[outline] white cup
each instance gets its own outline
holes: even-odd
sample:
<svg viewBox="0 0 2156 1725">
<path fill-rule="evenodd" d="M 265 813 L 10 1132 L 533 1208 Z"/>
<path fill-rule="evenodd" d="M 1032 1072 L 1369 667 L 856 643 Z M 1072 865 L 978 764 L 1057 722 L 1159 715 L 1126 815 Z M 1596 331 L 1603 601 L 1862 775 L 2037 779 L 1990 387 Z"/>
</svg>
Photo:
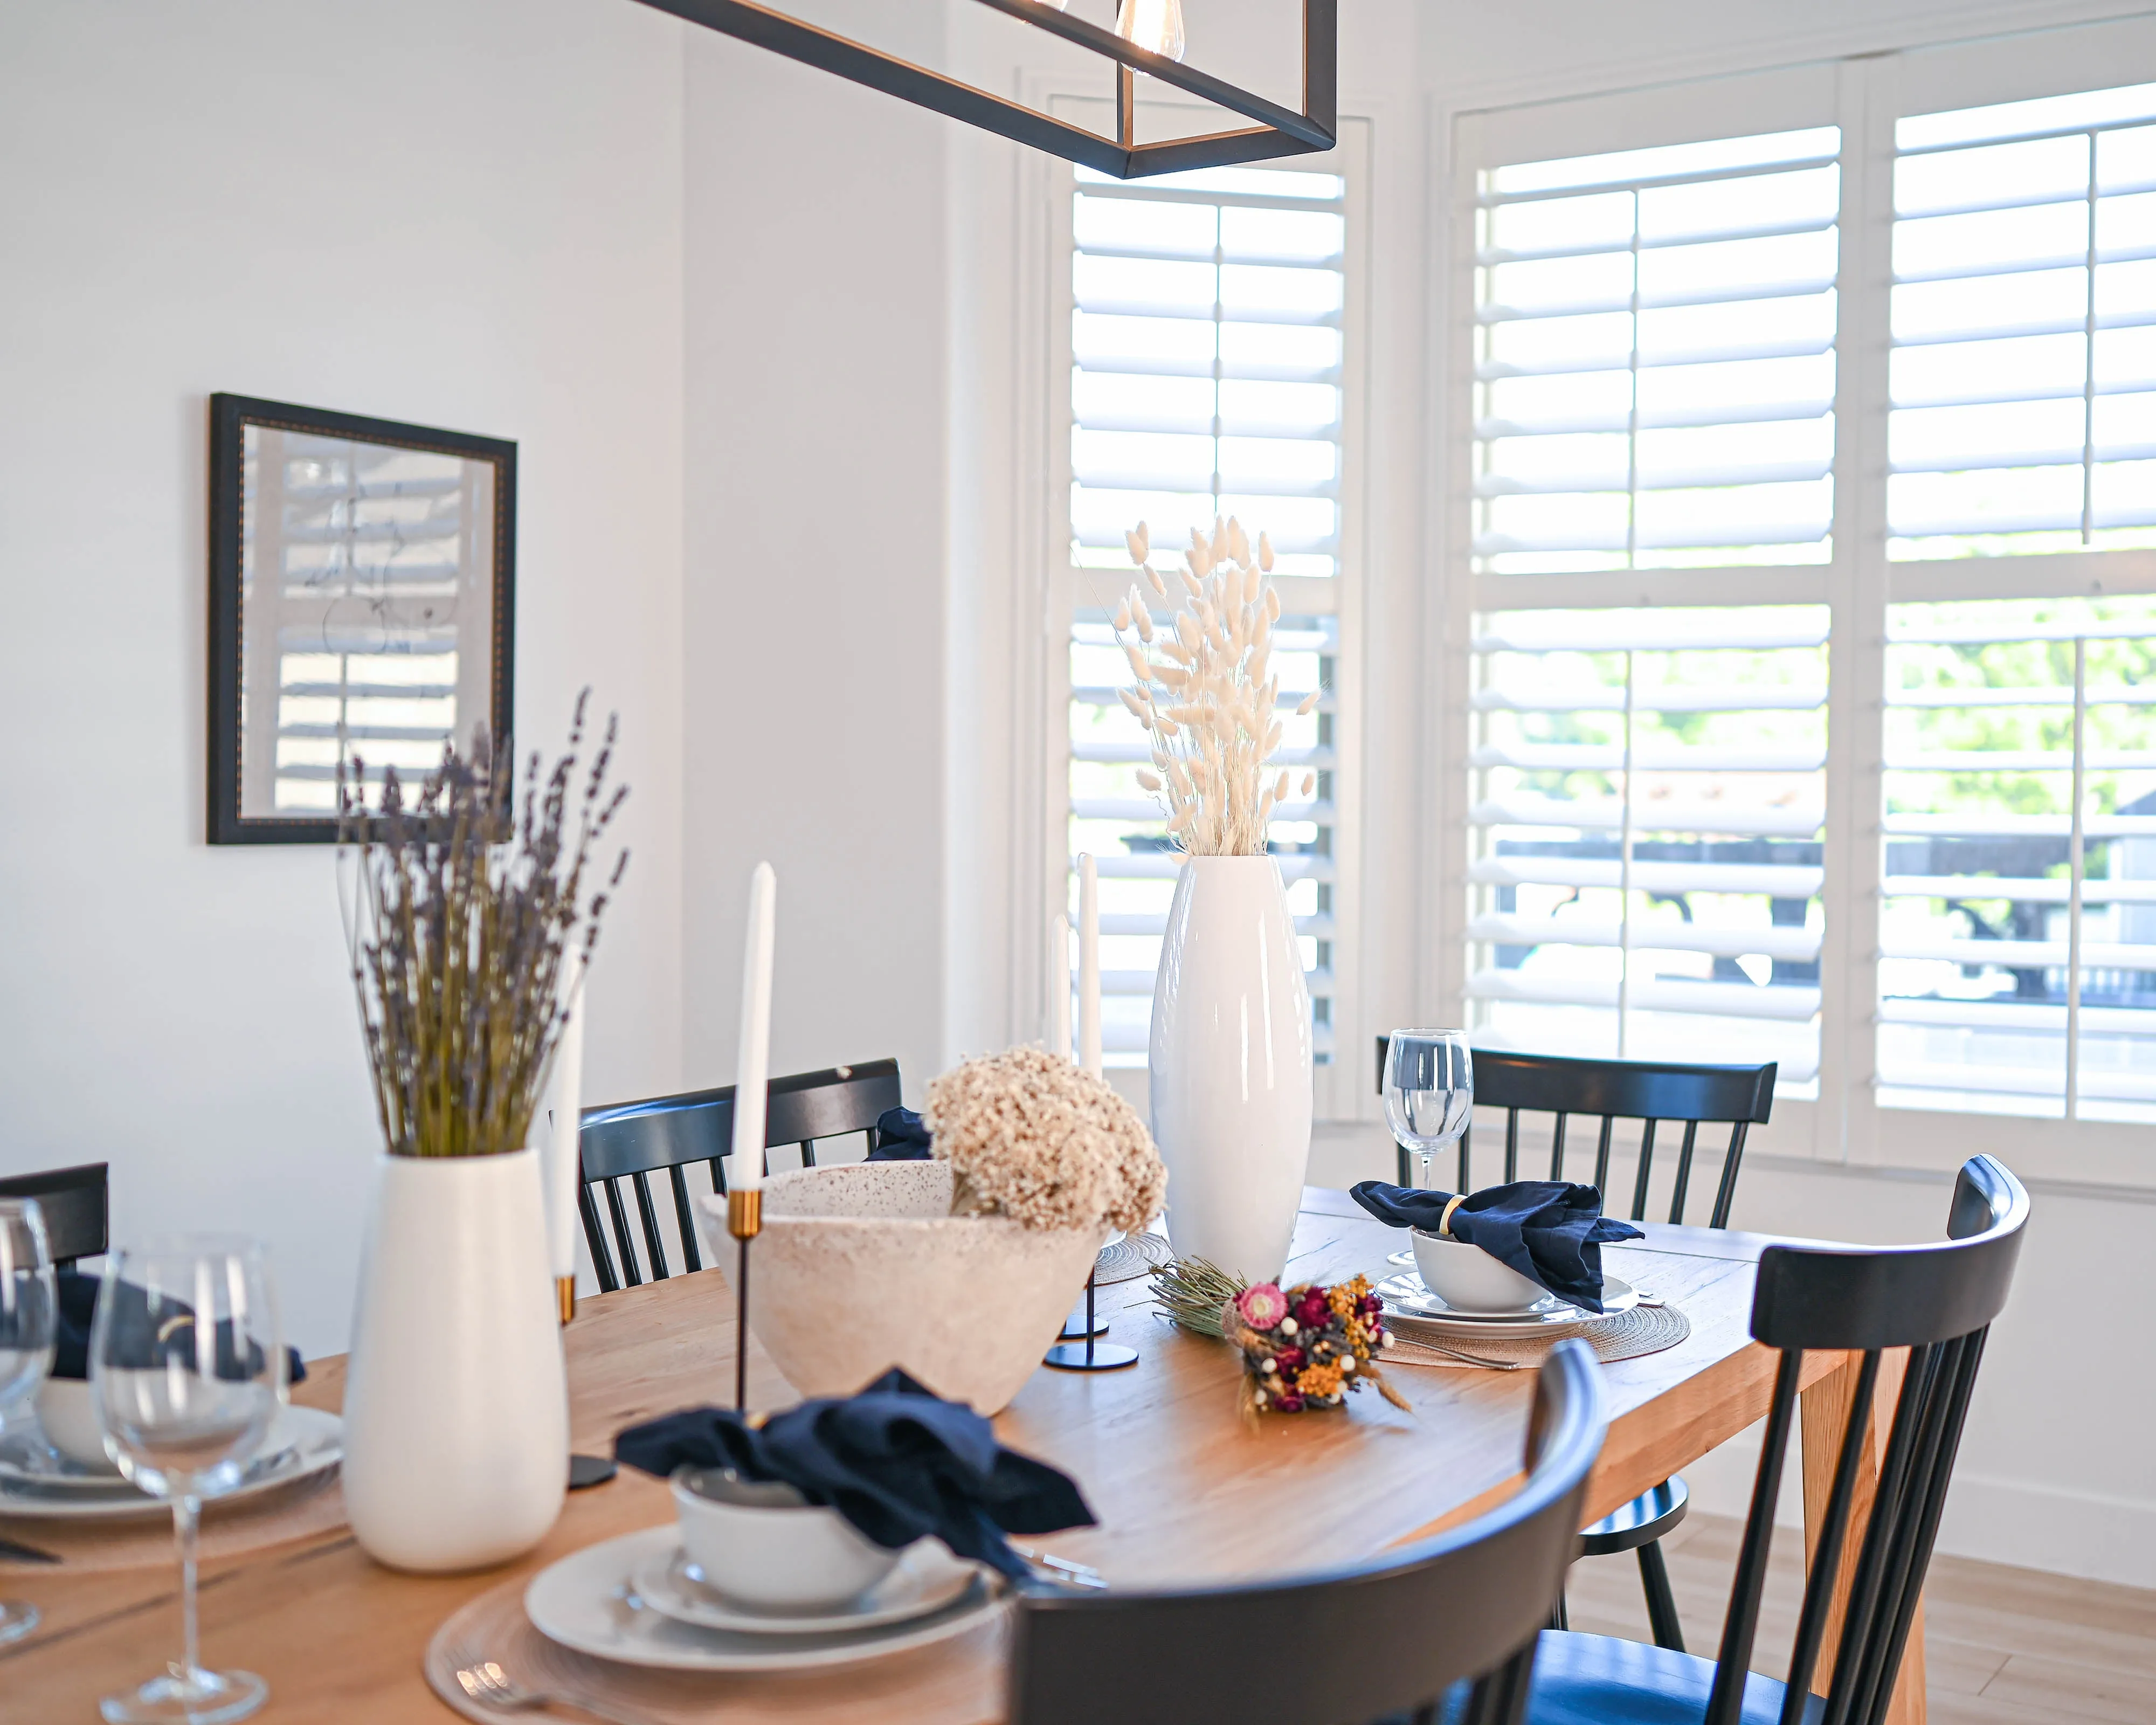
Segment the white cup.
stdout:
<svg viewBox="0 0 2156 1725">
<path fill-rule="evenodd" d="M 889 1574 L 903 1553 L 880 1547 L 859 1532 L 834 1508 L 806 1504 L 791 1487 L 741 1480 L 728 1470 L 677 1469 L 670 1481 L 687 1555 L 706 1583 L 730 1600 L 753 1609 L 780 1613 L 837 1610 Z"/>
<path fill-rule="evenodd" d="M 1457 1311 L 1494 1314 L 1524 1312 L 1548 1296 L 1547 1291 L 1475 1245 L 1415 1229 L 1411 1241 L 1417 1267 L 1425 1286 Z"/>
<path fill-rule="evenodd" d="M 41 1384 L 33 1404 L 38 1420 L 49 1443 L 64 1458 L 92 1472 L 116 1476 L 120 1471 L 105 1451 L 103 1431 L 97 1420 L 88 1382 L 81 1379 L 49 1378 Z"/>
</svg>

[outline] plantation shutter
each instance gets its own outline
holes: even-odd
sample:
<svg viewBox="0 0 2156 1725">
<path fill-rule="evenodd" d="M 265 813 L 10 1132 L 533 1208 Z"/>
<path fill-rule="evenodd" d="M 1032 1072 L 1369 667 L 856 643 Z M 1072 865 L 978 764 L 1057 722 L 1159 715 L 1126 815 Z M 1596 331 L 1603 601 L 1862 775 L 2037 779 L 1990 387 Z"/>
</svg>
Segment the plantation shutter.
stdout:
<svg viewBox="0 0 2156 1725">
<path fill-rule="evenodd" d="M 1513 573 L 1826 562 L 1830 550 L 1840 167 L 1838 131 L 1827 127 L 1489 168 L 1477 193 L 1473 555 L 1477 569 Z"/>
<path fill-rule="evenodd" d="M 1827 618 L 1823 606 L 1499 614 L 1484 618 L 1475 640 L 1468 993 L 1482 1045 L 1651 1059 L 1781 1061 L 1781 1081 L 1802 1091 L 1818 1074 L 1822 913 Z"/>
<path fill-rule="evenodd" d="M 1483 590 L 1507 602 L 1476 617 L 1471 645 L 1466 997 L 1479 1043 L 1539 1051 L 1686 1060 L 1779 1060 L 1784 1093 L 1806 1094 L 1819 1072 L 1828 619 L 1823 604 L 1742 604 L 1748 567 L 1825 563 L 1832 555 L 1840 172 L 1835 127 L 1810 126 L 1559 159 L 1488 162 L 1476 173 L 1470 566 Z M 1729 606 L 1652 604 L 1652 578 L 1625 578 L 1596 610 L 1598 573 L 1729 568 Z M 1563 593 L 1535 609 L 1537 580 L 1559 578 Z"/>
<path fill-rule="evenodd" d="M 2156 85 L 1901 119 L 1896 128 L 1888 502 L 1891 557 L 1903 559 L 2071 551 L 2156 544 Z"/>
<path fill-rule="evenodd" d="M 1904 116 L 1894 133 L 1888 555 L 1903 564 L 1984 557 L 2009 582 L 2026 568 L 2030 598 L 1898 602 L 1888 608 L 1877 1076 L 1883 1106 L 2147 1122 L 2156 1120 L 2156 601 L 2083 578 L 2066 597 L 2051 569 L 2065 557 L 2156 545 L 2156 84 Z"/>
<path fill-rule="evenodd" d="M 1291 165 L 1214 170 L 1126 183 L 1078 169 L 1072 202 L 1069 511 L 1074 583 L 1070 614 L 1067 829 L 1071 916 L 1076 921 L 1075 856 L 1095 854 L 1101 879 L 1105 1056 L 1111 1065 L 1144 1065 L 1155 973 L 1179 858 L 1168 842 L 1159 805 L 1135 780 L 1150 753 L 1143 731 L 1116 694 L 1132 680 L 1107 621 L 1133 578 L 1124 532 L 1144 520 L 1164 575 L 1195 530 L 1229 515 L 1271 538 L 1285 611 L 1273 639 L 1286 737 L 1276 759 L 1296 776 L 1315 771 L 1317 788 L 1276 810 L 1271 829 L 1312 988 L 1318 1060 L 1330 1060 L 1336 871 L 1336 694 L 1302 718 L 1288 711 L 1314 687 L 1336 691 L 1341 664 L 1335 587 L 1343 554 L 1342 470 L 1348 295 L 1348 187 L 1343 175 Z"/>
</svg>

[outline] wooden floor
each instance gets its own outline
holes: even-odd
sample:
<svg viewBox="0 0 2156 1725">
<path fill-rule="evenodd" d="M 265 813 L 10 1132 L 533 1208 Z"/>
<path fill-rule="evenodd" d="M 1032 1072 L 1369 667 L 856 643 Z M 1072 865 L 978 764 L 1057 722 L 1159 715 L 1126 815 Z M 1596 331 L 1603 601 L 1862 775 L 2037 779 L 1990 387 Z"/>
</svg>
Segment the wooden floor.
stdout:
<svg viewBox="0 0 2156 1725">
<path fill-rule="evenodd" d="M 2156 1725 L 2156 1593 L 1959 1558 L 1938 1558 L 1932 1565 L 1925 1593 L 1930 1725 Z M 1734 1568 L 1741 1524 L 1734 1519 L 1694 1513 L 1664 1545 L 1689 1651 L 1712 1657 Z M 1649 1640 L 1636 1558 L 1629 1553 L 1578 1563 L 1568 1592 L 1571 1625 L 1577 1630 Z M 1801 1535 L 1793 1528 L 1778 1530 L 1753 1668 L 1779 1676 L 1785 1670 L 1802 1593 Z"/>
</svg>

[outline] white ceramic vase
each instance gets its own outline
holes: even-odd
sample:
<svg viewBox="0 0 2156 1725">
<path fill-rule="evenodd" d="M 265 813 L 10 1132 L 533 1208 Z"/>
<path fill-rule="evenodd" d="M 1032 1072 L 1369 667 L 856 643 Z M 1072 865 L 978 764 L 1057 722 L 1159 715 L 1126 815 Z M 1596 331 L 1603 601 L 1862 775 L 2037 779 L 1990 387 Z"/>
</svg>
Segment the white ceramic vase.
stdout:
<svg viewBox="0 0 2156 1725">
<path fill-rule="evenodd" d="M 350 1523 L 361 1546 L 383 1564 L 414 1572 L 462 1571 L 505 1561 L 534 1547 L 556 1522 L 566 1491 L 569 1435 L 563 1353 L 545 1232 L 538 1155 L 530 1149 L 480 1158 L 382 1158 L 363 1246 L 344 1408 L 343 1488 Z"/>
<path fill-rule="evenodd" d="M 1276 1278 L 1286 1260 L 1306 1172 L 1313 1107 L 1312 1025 L 1307 988 L 1279 866 L 1270 856 L 1194 857 L 1184 861 L 1173 898 L 1153 998 L 1149 1059 L 1152 1132 L 1169 1173 L 1167 1217 L 1170 1239 L 1178 1256 L 1200 1256 L 1255 1283 Z"/>
</svg>

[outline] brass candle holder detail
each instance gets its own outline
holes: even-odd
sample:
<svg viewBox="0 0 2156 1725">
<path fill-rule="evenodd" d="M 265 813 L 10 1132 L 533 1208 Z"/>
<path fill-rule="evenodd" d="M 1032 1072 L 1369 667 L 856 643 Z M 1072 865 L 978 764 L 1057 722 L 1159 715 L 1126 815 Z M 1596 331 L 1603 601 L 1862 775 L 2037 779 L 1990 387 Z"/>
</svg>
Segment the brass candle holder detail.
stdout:
<svg viewBox="0 0 2156 1725">
<path fill-rule="evenodd" d="M 729 1234 L 740 1243 L 736 1281 L 737 1300 L 737 1359 L 736 1404 L 737 1411 L 746 1412 L 746 1372 L 748 1333 L 747 1306 L 751 1242 L 761 1230 L 762 1192 L 760 1188 L 730 1189 L 727 1194 L 727 1223 Z"/>
</svg>

